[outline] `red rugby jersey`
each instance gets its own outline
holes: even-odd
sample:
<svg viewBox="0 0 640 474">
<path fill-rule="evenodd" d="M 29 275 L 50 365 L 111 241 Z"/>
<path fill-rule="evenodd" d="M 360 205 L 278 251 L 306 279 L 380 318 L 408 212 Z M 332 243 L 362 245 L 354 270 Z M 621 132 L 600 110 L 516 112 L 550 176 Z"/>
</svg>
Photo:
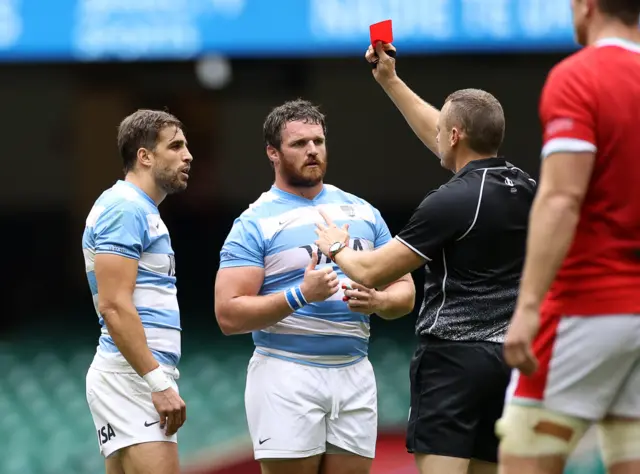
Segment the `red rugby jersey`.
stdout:
<svg viewBox="0 0 640 474">
<path fill-rule="evenodd" d="M 545 300 L 545 308 L 551 313 L 573 315 L 640 313 L 640 45 L 620 39 L 612 38 L 603 40 L 572 55 L 554 67 L 548 77 L 541 96 L 540 113 L 544 134 L 543 159 L 554 153 L 595 151 L 596 159 L 588 191 L 583 204 L 574 241 Z"/>
</svg>

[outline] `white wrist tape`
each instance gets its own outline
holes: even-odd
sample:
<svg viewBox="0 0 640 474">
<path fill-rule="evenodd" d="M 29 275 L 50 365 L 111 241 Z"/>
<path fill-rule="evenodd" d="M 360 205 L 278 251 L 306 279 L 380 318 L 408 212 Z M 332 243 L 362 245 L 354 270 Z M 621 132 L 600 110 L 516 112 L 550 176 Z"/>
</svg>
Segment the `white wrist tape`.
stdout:
<svg viewBox="0 0 640 474">
<path fill-rule="evenodd" d="M 166 390 L 172 386 L 171 381 L 167 375 L 164 372 L 161 367 L 157 367 L 157 368 L 144 375 L 144 379 L 150 387 L 151 392 L 158 392 Z"/>
</svg>

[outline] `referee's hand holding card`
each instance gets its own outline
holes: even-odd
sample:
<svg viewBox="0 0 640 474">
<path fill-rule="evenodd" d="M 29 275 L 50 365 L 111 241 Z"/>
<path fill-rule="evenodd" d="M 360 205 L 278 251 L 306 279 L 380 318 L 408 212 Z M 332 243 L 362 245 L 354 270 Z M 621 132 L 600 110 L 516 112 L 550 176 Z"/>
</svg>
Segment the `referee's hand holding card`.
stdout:
<svg viewBox="0 0 640 474">
<path fill-rule="evenodd" d="M 365 59 L 371 64 L 374 77 L 381 85 L 388 81 L 396 76 L 395 65 L 396 49 L 391 43 L 393 42 L 392 23 L 390 19 L 370 26 L 370 35 L 371 43 L 365 54 Z"/>
</svg>

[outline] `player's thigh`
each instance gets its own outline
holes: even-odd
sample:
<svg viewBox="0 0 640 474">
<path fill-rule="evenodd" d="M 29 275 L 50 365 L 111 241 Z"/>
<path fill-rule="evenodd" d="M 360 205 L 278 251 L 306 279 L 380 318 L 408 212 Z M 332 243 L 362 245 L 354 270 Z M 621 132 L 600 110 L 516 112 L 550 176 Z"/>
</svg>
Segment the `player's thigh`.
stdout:
<svg viewBox="0 0 640 474">
<path fill-rule="evenodd" d="M 553 351 L 548 368 L 548 374 L 544 394 L 544 406 L 555 411 L 581 418 L 596 421 L 603 418 L 612 411 L 621 412 L 628 409 L 640 415 L 640 395 L 633 391 L 640 388 L 640 381 L 637 377 L 633 380 L 640 355 L 640 317 L 629 315 L 610 315 L 606 316 L 576 317 L 563 317 L 559 324 Z"/>
<path fill-rule="evenodd" d="M 107 458 L 115 454 L 121 449 L 141 443 L 156 442 L 177 442 L 177 435 L 167 436 L 158 422 L 159 416 L 153 404 L 149 387 L 143 379 L 136 374 L 106 372 L 90 368 L 87 374 L 86 383 L 87 400 L 94 423 L 98 442 L 102 455 Z M 178 390 L 177 384 L 173 381 L 174 389 Z"/>
<path fill-rule="evenodd" d="M 354 454 L 333 446 L 328 446 L 328 451 L 323 457 L 320 472 L 322 474 L 369 474 L 373 462 L 372 458 L 365 457 Z"/>
<path fill-rule="evenodd" d="M 470 461 L 469 459 L 448 456 L 420 454 L 416 452 L 415 457 L 415 462 L 420 474 L 467 474 Z"/>
<path fill-rule="evenodd" d="M 332 393 L 332 409 L 326 420 L 326 429 L 327 453 L 331 453 L 331 448 L 335 447 L 358 456 L 351 460 L 349 464 L 367 466 L 366 458 L 374 458 L 378 431 L 377 392 L 376 381 L 373 367 L 367 357 L 354 364 L 346 367 L 330 369 Z M 334 454 L 342 455 L 341 450 Z"/>
<path fill-rule="evenodd" d="M 105 459 L 105 474 L 125 474 L 121 461 L 120 456 L 117 454 Z"/>
<path fill-rule="evenodd" d="M 255 459 L 260 461 L 272 459 L 301 459 L 324 453 L 326 444 L 326 433 L 325 416 L 329 405 L 328 382 L 325 377 L 326 369 L 317 368 L 258 354 L 254 354 L 249 364 L 245 393 L 245 405 L 249 430 L 253 445 Z"/>
<path fill-rule="evenodd" d="M 599 423 L 597 429 L 603 460 L 610 473 L 630 473 L 640 472 L 640 418 L 608 417 Z"/>
<path fill-rule="evenodd" d="M 496 431 L 500 438 L 499 458 L 501 474 L 513 474 L 562 473 L 567 459 L 574 450 L 588 429 L 591 425 L 590 421 L 568 415 L 545 408 L 541 406 L 520 404 L 516 401 L 511 401 L 506 406 L 502 417 L 496 425 Z"/>
<path fill-rule="evenodd" d="M 473 457 L 477 426 L 483 415 L 482 399 L 486 396 L 481 392 L 486 385 L 487 362 L 485 358 L 486 354 L 482 347 L 474 344 L 440 340 L 433 338 L 423 338 L 413 358 L 410 369 L 411 389 L 411 406 L 407 436 L 407 450 L 412 453 L 457 458 L 469 459 Z"/>
<path fill-rule="evenodd" d="M 310 457 L 299 459 L 275 459 L 261 460 L 261 474 L 318 474 L 320 471 L 320 466 L 322 458 L 321 454 L 310 456 Z"/>
<path fill-rule="evenodd" d="M 472 459 L 469 464 L 468 470 L 468 474 L 498 474 L 498 466 L 496 462 L 488 462 L 475 459 Z"/>
<path fill-rule="evenodd" d="M 179 460 L 177 443 L 169 442 L 150 442 L 131 446 L 122 449 L 119 455 L 123 468 L 125 474 L 180 474 Z"/>
</svg>

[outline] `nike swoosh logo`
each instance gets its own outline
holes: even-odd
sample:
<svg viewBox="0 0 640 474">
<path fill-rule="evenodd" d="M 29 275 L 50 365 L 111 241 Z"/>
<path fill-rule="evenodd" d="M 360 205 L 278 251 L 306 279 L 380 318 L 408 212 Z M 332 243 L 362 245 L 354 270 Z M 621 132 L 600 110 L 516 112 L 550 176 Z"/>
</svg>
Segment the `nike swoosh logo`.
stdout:
<svg viewBox="0 0 640 474">
<path fill-rule="evenodd" d="M 268 439 L 260 440 L 259 439 L 259 444 L 261 445 L 267 441 L 271 439 L 272 438 L 266 438 Z"/>
<path fill-rule="evenodd" d="M 144 425 L 145 427 L 149 427 L 158 423 L 160 422 L 158 421 L 154 421 L 156 422 L 150 422 L 152 423 L 145 422 Z"/>
</svg>

